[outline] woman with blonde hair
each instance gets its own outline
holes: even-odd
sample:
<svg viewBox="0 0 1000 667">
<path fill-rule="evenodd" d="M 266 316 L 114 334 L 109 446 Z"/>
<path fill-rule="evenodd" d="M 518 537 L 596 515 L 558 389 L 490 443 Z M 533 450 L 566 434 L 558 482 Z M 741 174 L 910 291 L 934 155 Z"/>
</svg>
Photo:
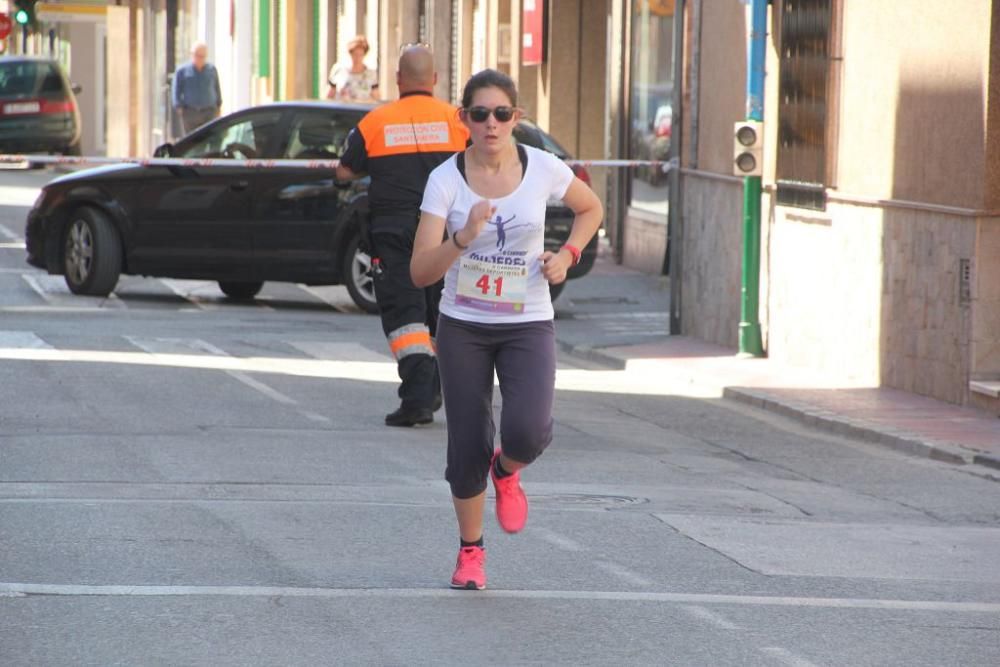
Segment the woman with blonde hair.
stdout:
<svg viewBox="0 0 1000 667">
<path fill-rule="evenodd" d="M 328 78 L 329 86 L 327 98 L 341 101 L 354 102 L 367 102 L 380 99 L 378 87 L 378 76 L 375 70 L 367 67 L 364 60 L 369 50 L 368 40 L 360 34 L 348 42 L 347 49 L 351 59 L 350 63 L 337 62 L 331 69 Z"/>
</svg>

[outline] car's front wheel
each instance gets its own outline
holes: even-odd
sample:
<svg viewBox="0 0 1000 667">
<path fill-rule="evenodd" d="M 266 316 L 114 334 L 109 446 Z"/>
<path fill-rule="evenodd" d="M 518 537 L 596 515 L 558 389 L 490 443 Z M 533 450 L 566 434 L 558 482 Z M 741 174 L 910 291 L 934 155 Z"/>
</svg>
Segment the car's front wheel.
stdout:
<svg viewBox="0 0 1000 667">
<path fill-rule="evenodd" d="M 353 234 L 345 250 L 342 275 L 350 296 L 356 305 L 367 313 L 378 314 L 378 306 L 376 301 L 374 280 L 371 275 L 372 257 L 360 248 L 360 234 Z"/>
<path fill-rule="evenodd" d="M 245 301 L 253 299 L 259 293 L 263 286 L 263 282 L 241 282 L 219 281 L 219 286 L 222 292 L 231 299 Z"/>
<path fill-rule="evenodd" d="M 122 266 L 122 241 L 116 228 L 103 212 L 89 207 L 82 207 L 74 211 L 66 228 L 63 252 L 63 274 L 68 287 L 75 294 L 95 296 L 107 296 L 112 292 L 118 281 Z"/>
</svg>

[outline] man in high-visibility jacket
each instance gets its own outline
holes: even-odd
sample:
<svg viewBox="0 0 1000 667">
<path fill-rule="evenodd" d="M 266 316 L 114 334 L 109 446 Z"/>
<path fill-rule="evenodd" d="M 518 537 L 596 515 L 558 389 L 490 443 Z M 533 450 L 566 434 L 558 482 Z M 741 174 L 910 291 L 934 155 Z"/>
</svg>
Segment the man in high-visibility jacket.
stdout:
<svg viewBox="0 0 1000 667">
<path fill-rule="evenodd" d="M 337 179 L 348 180 L 368 174 L 372 179 L 368 191 L 372 253 L 379 258 L 381 270 L 375 277 L 375 292 L 384 332 L 396 361 L 401 382 L 398 392 L 401 403 L 399 408 L 385 417 L 385 424 L 392 426 L 411 426 L 433 422 L 433 413 L 441 404 L 434 340 L 442 283 L 426 288 L 416 288 L 410 277 L 409 264 L 424 190 L 430 172 L 456 152 L 465 149 L 469 135 L 454 106 L 433 97 L 436 75 L 432 52 L 424 45 L 412 45 L 402 49 L 396 77 L 401 99 L 370 111 L 349 136 L 337 170 Z"/>
</svg>

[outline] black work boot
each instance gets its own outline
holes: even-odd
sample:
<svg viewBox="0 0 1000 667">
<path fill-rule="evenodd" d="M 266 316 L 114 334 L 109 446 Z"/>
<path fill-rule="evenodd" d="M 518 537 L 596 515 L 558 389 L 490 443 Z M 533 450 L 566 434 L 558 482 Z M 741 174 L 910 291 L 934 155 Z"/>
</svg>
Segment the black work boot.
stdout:
<svg viewBox="0 0 1000 667">
<path fill-rule="evenodd" d="M 385 422 L 386 426 L 407 427 L 411 427 L 417 425 L 429 424 L 433 422 L 433 414 L 432 410 L 428 408 L 400 406 L 396 411 L 386 415 Z"/>
</svg>

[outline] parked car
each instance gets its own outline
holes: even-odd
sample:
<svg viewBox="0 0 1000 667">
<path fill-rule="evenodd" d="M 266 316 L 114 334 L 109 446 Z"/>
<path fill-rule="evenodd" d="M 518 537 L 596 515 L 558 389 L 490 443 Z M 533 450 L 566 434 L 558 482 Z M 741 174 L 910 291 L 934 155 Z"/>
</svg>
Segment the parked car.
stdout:
<svg viewBox="0 0 1000 667">
<path fill-rule="evenodd" d="M 345 284 L 356 305 L 369 312 L 377 312 L 370 269 L 371 260 L 361 247 L 360 223 L 367 215 L 367 179 L 338 183 L 330 170 L 291 167 L 159 166 L 124 164 L 94 168 L 61 176 L 44 187 L 27 220 L 27 263 L 64 276 L 71 291 L 78 294 L 105 296 L 113 290 L 121 273 L 145 276 L 215 280 L 225 294 L 234 299 L 252 299 L 266 281 L 283 281 L 316 285 Z M 213 121 L 175 143 L 158 147 L 155 155 L 191 158 L 336 159 L 348 133 L 372 106 L 327 102 L 289 102 L 252 107 Z M 547 208 L 545 248 L 556 250 L 567 240 L 574 214 L 556 200 Z M 548 135 L 526 120 L 514 131 L 518 140 L 566 158 L 568 154 Z M 596 255 L 596 238 L 584 251 L 581 263 L 569 271 L 572 279 L 588 273 Z M 576 174 L 589 181 L 586 171 L 577 168 Z M 562 285 L 552 287 L 553 297 L 561 291 Z"/>
<path fill-rule="evenodd" d="M 0 153 L 57 153 L 71 155 L 80 155 L 81 120 L 75 95 L 81 93 L 81 88 L 71 84 L 59 63 L 52 60 L 23 56 L 0 57 Z"/>
<path fill-rule="evenodd" d="M 647 127 L 640 128 L 633 132 L 633 141 L 632 154 L 639 160 L 669 161 L 670 144 L 672 135 L 672 105 L 664 104 L 657 107 L 654 118 Z M 636 170 L 636 175 L 654 185 L 658 185 L 666 180 L 666 175 L 660 168 L 652 167 L 642 167 Z"/>
</svg>

